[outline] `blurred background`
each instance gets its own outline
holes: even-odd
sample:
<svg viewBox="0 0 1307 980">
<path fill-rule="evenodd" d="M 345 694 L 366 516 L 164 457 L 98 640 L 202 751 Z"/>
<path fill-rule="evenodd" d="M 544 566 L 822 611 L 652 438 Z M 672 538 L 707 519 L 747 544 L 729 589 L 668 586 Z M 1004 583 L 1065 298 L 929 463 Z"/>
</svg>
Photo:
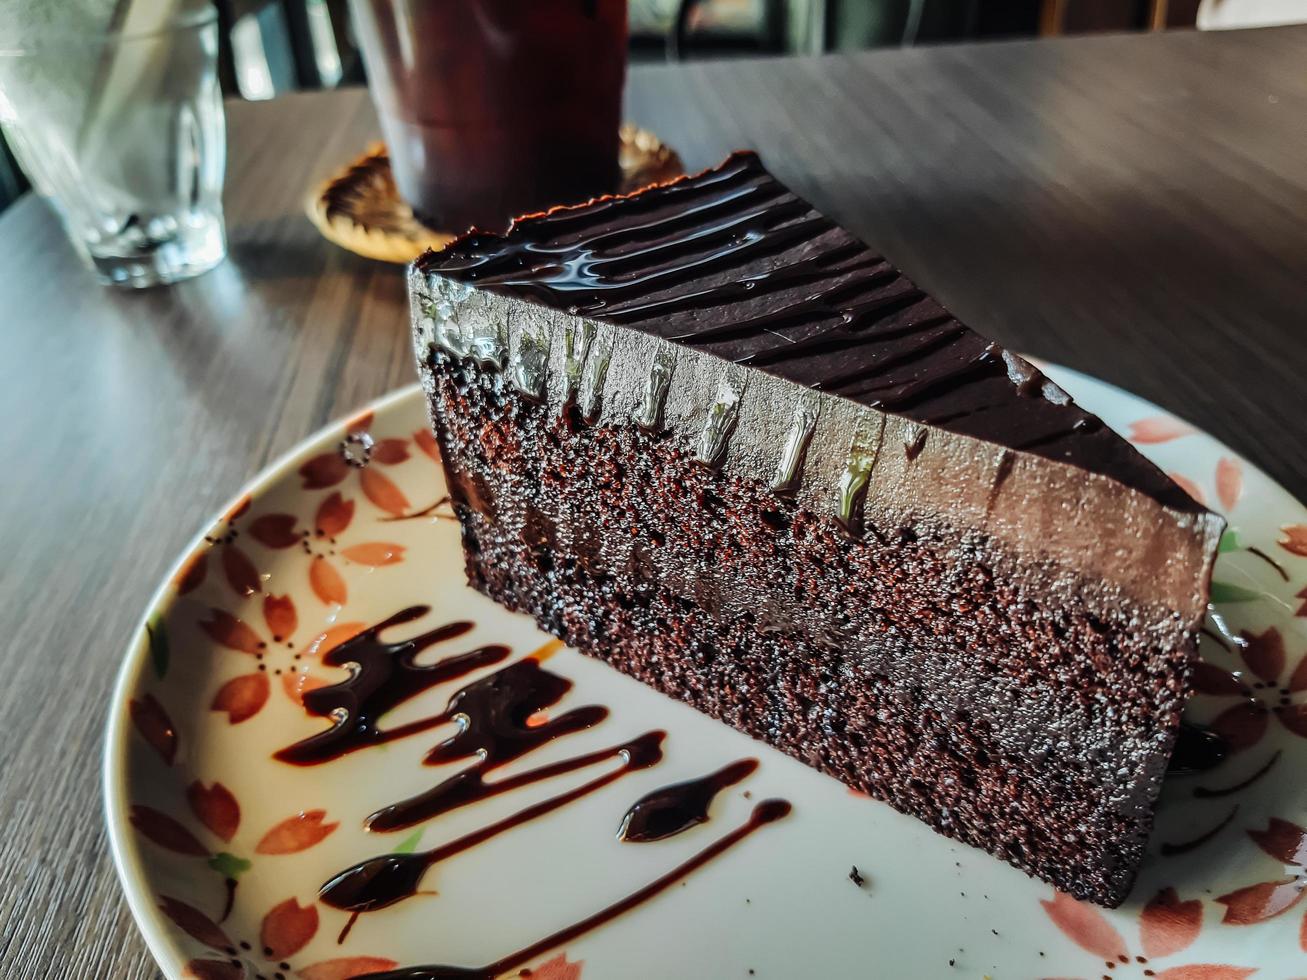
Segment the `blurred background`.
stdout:
<svg viewBox="0 0 1307 980">
<path fill-rule="evenodd" d="M 1307 0 L 629 0 L 631 62 L 822 53 L 832 51 L 1091 33 L 1177 29 L 1229 29 L 1307 22 Z M 345 0 L 215 0 L 220 24 L 219 75 L 225 96 L 264 101 L 289 91 L 366 84 L 366 76 Z M 0 138 L 0 211 L 28 188 L 27 180 Z M 18 20 L 46 7 L 26 0 L 10 0 L 7 11 L 0 3 L 0 38 L 9 33 L 5 19 Z"/>
</svg>

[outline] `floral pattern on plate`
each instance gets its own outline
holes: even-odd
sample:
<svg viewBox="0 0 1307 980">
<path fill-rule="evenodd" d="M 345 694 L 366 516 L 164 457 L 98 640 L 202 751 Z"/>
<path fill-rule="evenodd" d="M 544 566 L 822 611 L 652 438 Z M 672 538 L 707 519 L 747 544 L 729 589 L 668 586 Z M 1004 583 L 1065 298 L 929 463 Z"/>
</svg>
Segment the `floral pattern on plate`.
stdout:
<svg viewBox="0 0 1307 980">
<path fill-rule="evenodd" d="M 1048 366 L 1050 375 L 1228 520 L 1189 718 L 1222 733 L 1231 753 L 1216 770 L 1167 780 L 1147 863 L 1128 903 L 1112 912 L 1079 903 L 828 779 L 570 650 L 549 654 L 549 668 L 573 686 L 562 701 L 526 722 L 537 726 L 578 704 L 603 703 L 611 708 L 604 722 L 540 750 L 546 763 L 657 727 L 669 733 L 661 763 L 521 827 L 515 826 L 427 873 L 412 900 L 353 919 L 318 900 L 319 886 L 363 858 L 443 846 L 578 783 L 509 792 L 390 835 L 364 830 L 363 821 L 378 806 L 429 788 L 435 774 L 422 757 L 440 733 L 375 746 L 316 767 L 287 766 L 272 753 L 323 728 L 302 699 L 346 676 L 329 654 L 402 608 L 431 606 L 419 623 L 394 629 L 401 638 L 455 620 L 471 632 L 438 642 L 429 662 L 485 644 L 504 645 L 515 659 L 540 655 L 547 636 L 468 589 L 419 390 L 406 389 L 316 436 L 264 473 L 197 542 L 156 597 L 123 666 L 111 720 L 105 776 L 111 839 L 129 903 L 168 977 L 339 980 L 417 963 L 482 964 L 588 916 L 681 863 L 745 820 L 757 799 L 779 795 L 795 802 L 794 814 L 609 925 L 540 952 L 520 968 L 537 980 L 651 976 L 829 976 L 1156 977 L 1195 980 L 1307 974 L 1307 790 L 1296 777 L 1307 756 L 1307 515 L 1279 486 L 1215 441 L 1145 402 L 1075 372 Z M 708 824 L 656 845 L 622 845 L 613 835 L 625 806 L 647 789 L 705 773 L 743 755 L 761 759 L 759 772 L 715 801 Z M 395 723 L 421 732 L 460 682 L 455 680 L 394 709 Z M 535 761 L 508 764 L 504 777 L 522 773 Z"/>
</svg>

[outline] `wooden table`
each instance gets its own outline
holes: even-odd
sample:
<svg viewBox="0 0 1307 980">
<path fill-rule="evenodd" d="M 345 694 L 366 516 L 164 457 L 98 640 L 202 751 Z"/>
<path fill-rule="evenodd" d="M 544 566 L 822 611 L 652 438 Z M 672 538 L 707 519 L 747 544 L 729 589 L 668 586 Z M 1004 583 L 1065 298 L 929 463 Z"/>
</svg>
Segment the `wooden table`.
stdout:
<svg viewBox="0 0 1307 980">
<path fill-rule="evenodd" d="M 1303 498 L 1307 489 L 1307 28 L 1213 35 L 1174 34 L 868 53 L 860 56 L 638 68 L 629 81 L 630 115 L 677 146 L 690 168 L 707 166 L 735 147 L 756 146 L 780 176 L 894 259 L 966 321 L 1012 347 L 1087 371 L 1161 403 L 1228 442 Z M 5 635 L 0 651 L 0 971 L 8 978 L 119 978 L 157 974 L 119 896 L 103 835 L 99 781 L 102 726 L 112 677 L 143 605 L 182 545 L 243 482 L 302 437 L 368 399 L 413 379 L 401 270 L 357 258 L 323 242 L 300 212 L 307 187 L 360 150 L 377 131 L 364 92 L 350 91 L 231 106 L 227 203 L 232 258 L 217 270 L 186 285 L 134 295 L 97 286 L 80 266 L 44 204 L 29 197 L 0 218 L 0 458 L 6 463 L 0 505 L 0 613 Z"/>
</svg>

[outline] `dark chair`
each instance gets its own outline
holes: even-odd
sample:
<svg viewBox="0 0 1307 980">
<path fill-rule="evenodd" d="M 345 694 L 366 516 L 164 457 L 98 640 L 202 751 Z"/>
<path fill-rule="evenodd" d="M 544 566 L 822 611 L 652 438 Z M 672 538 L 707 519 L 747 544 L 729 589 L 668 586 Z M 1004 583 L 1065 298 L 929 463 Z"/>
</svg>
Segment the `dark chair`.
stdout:
<svg viewBox="0 0 1307 980">
<path fill-rule="evenodd" d="M 1 135 L 0 137 L 0 212 L 2 212 L 20 196 L 27 189 L 28 184 L 24 175 L 18 167 L 16 161 Z"/>
<path fill-rule="evenodd" d="M 365 81 L 361 56 L 353 39 L 346 0 L 215 0 L 220 22 L 220 77 L 225 93 L 250 98 L 268 98 L 291 90 L 328 88 Z"/>
</svg>

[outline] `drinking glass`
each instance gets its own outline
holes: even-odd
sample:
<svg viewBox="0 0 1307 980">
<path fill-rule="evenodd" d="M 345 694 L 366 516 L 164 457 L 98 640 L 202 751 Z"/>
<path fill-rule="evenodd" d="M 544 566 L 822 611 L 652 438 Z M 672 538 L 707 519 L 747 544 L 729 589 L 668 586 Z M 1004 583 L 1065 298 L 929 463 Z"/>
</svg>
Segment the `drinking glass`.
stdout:
<svg viewBox="0 0 1307 980">
<path fill-rule="evenodd" d="M 99 32 L 33 32 L 12 46 L 0 41 L 0 126 L 36 190 L 54 204 L 75 247 L 103 282 L 143 288 L 189 278 L 216 266 L 227 253 L 220 192 L 225 168 L 225 123 L 217 73 L 218 32 L 215 9 L 207 5 L 143 27 L 139 18 L 122 29 Z"/>
<path fill-rule="evenodd" d="M 626 63 L 628 0 L 349 0 L 397 187 L 419 218 L 437 229 L 459 232 L 472 225 L 499 231 L 516 215 L 615 191 L 620 177 L 618 134 Z"/>
</svg>

